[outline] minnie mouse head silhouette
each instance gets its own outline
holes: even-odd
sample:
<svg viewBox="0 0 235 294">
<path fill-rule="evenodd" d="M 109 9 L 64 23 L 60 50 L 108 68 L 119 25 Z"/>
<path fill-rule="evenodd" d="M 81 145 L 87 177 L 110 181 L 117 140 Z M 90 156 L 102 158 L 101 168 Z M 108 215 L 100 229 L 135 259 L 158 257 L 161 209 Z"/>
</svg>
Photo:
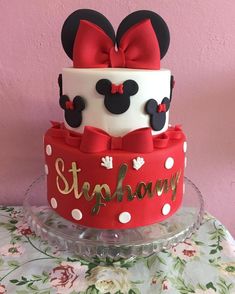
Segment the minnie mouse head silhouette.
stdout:
<svg viewBox="0 0 235 294">
<path fill-rule="evenodd" d="M 96 89 L 99 94 L 104 95 L 104 104 L 107 110 L 112 113 L 115 114 L 119 114 L 123 113 L 129 108 L 130 104 L 130 96 L 131 96 L 135 95 L 138 91 L 138 84 L 133 80 L 127 80 L 122 84 L 115 84 L 111 83 L 111 81 L 107 79 L 102 79 L 98 81 L 96 85 Z"/>
</svg>

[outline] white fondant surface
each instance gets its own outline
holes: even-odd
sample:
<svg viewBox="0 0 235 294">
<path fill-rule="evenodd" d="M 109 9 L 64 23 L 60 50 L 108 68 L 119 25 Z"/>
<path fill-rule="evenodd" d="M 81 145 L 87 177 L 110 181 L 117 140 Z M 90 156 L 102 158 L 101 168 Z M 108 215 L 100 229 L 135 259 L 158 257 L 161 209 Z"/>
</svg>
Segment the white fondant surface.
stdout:
<svg viewBox="0 0 235 294">
<path fill-rule="evenodd" d="M 63 94 L 68 96 L 72 102 L 74 96 L 82 96 L 86 102 L 86 107 L 82 114 L 82 123 L 80 127 L 76 128 L 72 128 L 65 123 L 67 128 L 77 132 L 83 132 L 84 126 L 88 125 L 100 128 L 114 136 L 122 136 L 131 131 L 139 128 L 150 127 L 150 120 L 149 116 L 145 111 L 145 104 L 150 98 L 157 100 L 159 104 L 165 96 L 169 98 L 170 92 L 170 80 L 171 74 L 170 70 L 165 69 L 157 70 L 143 70 L 111 68 L 102 68 L 86 69 L 64 68 L 62 72 L 63 82 Z M 119 84 L 129 79 L 131 79 L 137 82 L 139 87 L 137 94 L 130 97 L 130 106 L 128 110 L 122 114 L 112 114 L 104 107 L 104 96 L 100 94 L 96 91 L 96 83 L 101 79 L 108 79 L 115 84 Z M 153 134 L 161 133 L 167 130 L 169 118 L 169 110 L 166 114 L 166 121 L 163 129 L 157 132 L 153 130 Z"/>
</svg>

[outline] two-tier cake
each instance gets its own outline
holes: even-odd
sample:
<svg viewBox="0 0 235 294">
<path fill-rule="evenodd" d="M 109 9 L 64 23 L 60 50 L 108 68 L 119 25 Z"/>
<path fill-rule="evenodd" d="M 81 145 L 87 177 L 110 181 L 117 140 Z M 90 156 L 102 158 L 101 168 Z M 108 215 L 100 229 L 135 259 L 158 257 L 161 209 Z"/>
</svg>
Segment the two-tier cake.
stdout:
<svg viewBox="0 0 235 294">
<path fill-rule="evenodd" d="M 160 68 L 160 61 L 167 52 L 170 40 L 168 27 L 163 19 L 154 12 L 144 10 L 135 12 L 126 17 L 119 26 L 116 35 L 110 22 L 101 14 L 92 10 L 82 9 L 74 12 L 65 21 L 61 33 L 63 47 L 66 53 L 73 61 L 73 67 L 64 69 L 59 77 L 60 93 L 59 105 L 64 111 L 64 123 L 53 122 L 51 127 L 46 133 L 44 139 L 46 165 L 48 201 L 53 209 L 64 218 L 84 226 L 106 229 L 125 229 L 148 225 L 166 219 L 176 212 L 182 203 L 185 154 L 187 146 L 185 136 L 180 126 L 169 126 L 168 122 L 174 84 L 174 79 L 169 70 Z"/>
</svg>

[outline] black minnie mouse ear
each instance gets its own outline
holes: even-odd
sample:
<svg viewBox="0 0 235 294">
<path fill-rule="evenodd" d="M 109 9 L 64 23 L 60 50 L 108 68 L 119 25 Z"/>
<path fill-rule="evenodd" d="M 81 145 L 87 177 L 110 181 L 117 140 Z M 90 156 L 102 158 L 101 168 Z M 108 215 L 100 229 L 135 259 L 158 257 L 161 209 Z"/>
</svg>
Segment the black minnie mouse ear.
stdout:
<svg viewBox="0 0 235 294">
<path fill-rule="evenodd" d="M 156 111 L 158 104 L 156 100 L 154 99 L 149 99 L 146 103 L 145 107 L 145 111 L 149 114 L 154 115 L 152 114 L 156 113 Z"/>
<path fill-rule="evenodd" d="M 116 39 L 118 46 L 119 44 L 121 39 L 124 34 L 129 28 L 142 21 L 146 19 L 150 19 L 152 25 L 156 35 L 159 45 L 161 57 L 161 59 L 164 57 L 169 47 L 170 39 L 170 35 L 168 27 L 164 20 L 163 20 L 161 16 L 152 11 L 144 10 L 141 10 L 134 12 L 129 15 L 125 18 L 123 20 L 119 26 L 117 31 L 117 35 Z"/>
<path fill-rule="evenodd" d="M 79 26 L 80 20 L 85 20 L 89 21 L 98 26 L 114 41 L 115 41 L 115 33 L 113 28 L 111 24 L 105 16 L 98 12 L 93 10 L 87 9 L 81 9 L 74 12 L 70 15 L 68 17 L 65 21 L 63 25 L 61 33 L 61 37 L 62 43 L 64 50 L 70 59 L 73 59 L 73 47 L 75 39 Z"/>
</svg>

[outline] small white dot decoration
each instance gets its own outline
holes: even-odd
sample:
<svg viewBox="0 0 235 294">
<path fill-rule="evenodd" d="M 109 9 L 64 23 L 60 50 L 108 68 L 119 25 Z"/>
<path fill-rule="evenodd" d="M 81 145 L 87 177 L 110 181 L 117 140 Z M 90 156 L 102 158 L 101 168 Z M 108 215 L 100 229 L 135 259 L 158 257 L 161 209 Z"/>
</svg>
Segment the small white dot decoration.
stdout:
<svg viewBox="0 0 235 294">
<path fill-rule="evenodd" d="M 187 165 L 187 158 L 186 156 L 184 161 L 185 169 Z"/>
<path fill-rule="evenodd" d="M 183 144 L 183 150 L 186 154 L 187 148 L 187 144 L 186 140 Z"/>
<path fill-rule="evenodd" d="M 51 145 L 48 144 L 46 147 L 46 154 L 49 156 L 53 155 L 52 154 L 52 149 Z"/>
<path fill-rule="evenodd" d="M 167 169 L 171 169 L 173 167 L 174 163 L 174 159 L 172 157 L 168 157 L 165 162 L 165 168 Z"/>
<path fill-rule="evenodd" d="M 71 215 L 72 213 L 72 217 L 76 220 L 81 220 L 82 218 L 82 212 L 78 209 L 73 209 Z"/>
<path fill-rule="evenodd" d="M 171 209 L 170 203 L 169 205 L 168 203 L 164 205 L 162 209 L 162 214 L 164 215 L 168 215 Z"/>
<path fill-rule="evenodd" d="M 50 203 L 51 201 L 51 205 L 53 209 L 56 209 L 58 205 L 57 202 L 57 200 L 53 197 L 52 199 L 51 197 Z"/>
<path fill-rule="evenodd" d="M 119 216 L 119 221 L 124 224 L 129 222 L 131 219 L 131 214 L 128 212 L 122 212 Z"/>
<path fill-rule="evenodd" d="M 48 175 L 49 171 L 48 166 L 46 163 L 44 167 L 45 170 L 45 174 Z"/>
</svg>

